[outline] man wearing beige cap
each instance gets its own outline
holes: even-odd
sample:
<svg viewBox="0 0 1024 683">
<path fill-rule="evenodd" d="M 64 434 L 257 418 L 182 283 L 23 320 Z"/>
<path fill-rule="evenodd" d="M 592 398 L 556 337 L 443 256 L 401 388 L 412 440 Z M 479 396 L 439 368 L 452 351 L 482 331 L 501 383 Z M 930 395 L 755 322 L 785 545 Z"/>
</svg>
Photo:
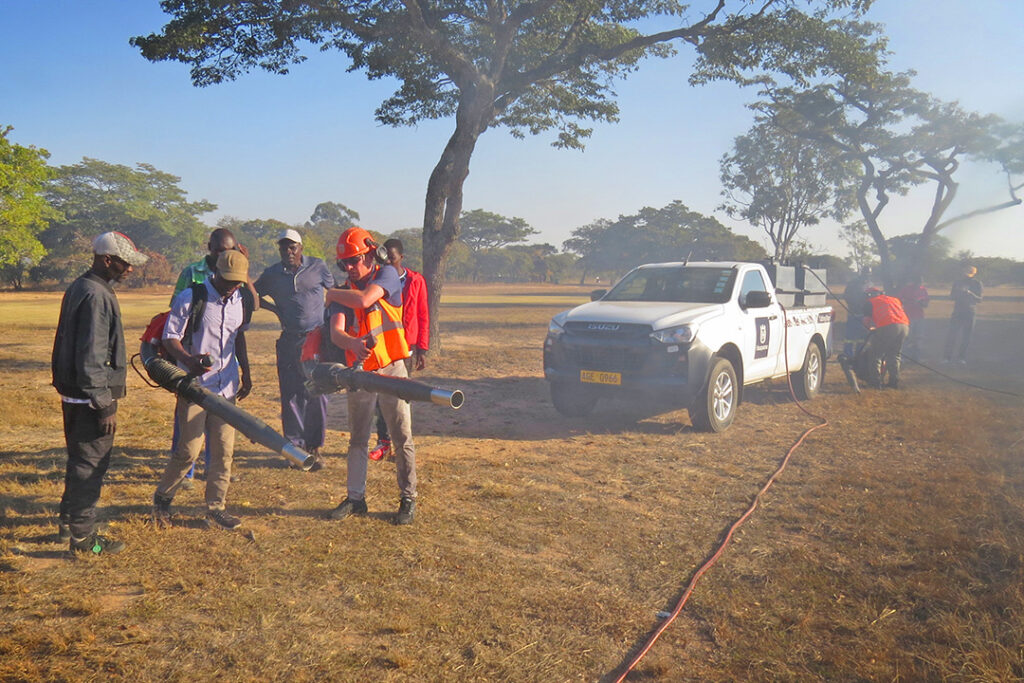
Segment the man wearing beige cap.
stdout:
<svg viewBox="0 0 1024 683">
<path fill-rule="evenodd" d="M 252 389 L 245 335 L 248 321 L 240 290 L 248 281 L 248 259 L 239 251 L 223 251 L 218 257 L 214 274 L 203 283 L 183 290 L 174 298 L 163 334 L 163 346 L 183 370 L 195 376 L 200 386 L 232 402 L 244 399 Z M 153 516 L 158 526 L 170 525 L 171 519 L 170 505 L 186 474 L 200 453 L 205 431 L 210 449 L 210 465 L 207 471 L 205 498 L 207 509 L 206 519 L 208 526 L 231 530 L 240 526 L 241 520 L 225 511 L 226 496 L 230 481 L 235 431 L 227 422 L 179 396 L 175 414 L 180 436 L 177 447 L 155 490 Z M 205 295 L 194 329 L 189 329 L 188 323 L 197 292 Z"/>
<path fill-rule="evenodd" d="M 123 281 L 133 270 L 149 261 L 126 236 L 117 232 L 106 232 L 95 238 L 92 245 L 94 255 L 91 269 L 73 282 L 64 294 L 52 355 L 52 383 L 61 396 L 67 455 L 65 486 L 59 510 L 61 539 L 69 538 L 71 551 L 114 554 L 124 549 L 124 543 L 97 534 L 95 530 L 96 507 L 110 459 L 117 422 L 117 400 L 126 395 L 126 351 L 119 304 L 111 283 Z"/>
</svg>

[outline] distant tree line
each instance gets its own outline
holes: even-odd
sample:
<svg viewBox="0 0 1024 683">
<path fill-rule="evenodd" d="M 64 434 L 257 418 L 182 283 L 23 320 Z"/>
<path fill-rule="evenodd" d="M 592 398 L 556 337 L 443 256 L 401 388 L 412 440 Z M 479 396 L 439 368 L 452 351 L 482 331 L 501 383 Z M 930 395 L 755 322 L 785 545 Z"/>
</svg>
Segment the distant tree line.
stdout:
<svg viewBox="0 0 1024 683">
<path fill-rule="evenodd" d="M 128 283 L 135 287 L 172 283 L 183 266 L 202 257 L 211 227 L 200 218 L 218 207 L 207 200 L 190 201 L 175 176 L 140 162 L 134 168 L 87 158 L 76 164 L 54 168 L 47 165 L 48 153 L 43 149 L 10 143 L 8 126 L 0 132 L 0 277 L 17 290 L 27 285 L 65 284 L 80 274 L 90 259 L 92 236 L 109 229 L 127 233 L 152 258 Z M 460 218 L 461 231 L 447 258 L 447 277 L 454 281 L 559 283 L 600 279 L 609 283 L 640 263 L 677 260 L 758 260 L 783 254 L 789 259 L 828 267 L 832 280 L 841 283 L 847 273 L 880 263 L 870 231 L 863 221 L 846 226 L 844 236 L 853 256 L 846 259 L 814 253 L 791 232 L 771 255 L 752 239 L 736 234 L 714 218 L 695 212 L 678 200 L 660 208 L 644 207 L 634 214 L 604 219 L 574 229 L 560 250 L 549 243 L 528 243 L 539 232 L 520 217 L 507 217 L 481 209 L 465 211 Z M 298 228 L 304 235 L 305 252 L 333 263 L 336 238 L 346 228 L 359 224 L 359 212 L 341 203 L 328 201 L 317 204 L 306 223 L 297 226 L 275 219 L 222 217 L 215 226 L 229 228 L 248 249 L 255 273 L 278 260 L 276 238 L 284 228 Z M 919 273 L 929 282 L 950 281 L 968 258 L 981 269 L 988 284 L 1024 284 L 1024 264 L 1004 258 L 976 258 L 968 253 L 951 254 L 951 243 L 941 235 L 933 236 L 922 250 L 918 234 L 891 237 L 885 243 L 895 281 Z M 422 229 L 410 227 L 390 234 L 372 233 L 381 241 L 393 236 L 402 240 L 408 266 L 419 271 L 423 265 Z"/>
<path fill-rule="evenodd" d="M 72 165 L 50 168 L 46 150 L 9 143 L 7 128 L 0 131 L 2 177 L 7 179 L 0 189 L 0 272 L 7 283 L 19 290 L 28 282 L 65 284 L 80 274 L 90 259 L 92 237 L 106 230 L 117 230 L 131 237 L 151 259 L 128 283 L 135 287 L 172 283 L 183 266 L 203 256 L 211 227 L 200 219 L 218 207 L 207 200 L 189 201 L 178 177 L 142 163 L 133 168 L 89 158 Z M 765 250 L 749 239 L 735 234 L 713 218 L 693 212 L 677 201 L 661 209 L 643 208 L 637 215 L 604 220 L 576 229 L 562 251 L 550 244 L 527 244 L 538 232 L 522 218 L 505 216 L 480 209 L 465 211 L 461 217 L 462 230 L 448 258 L 448 278 L 474 282 L 556 282 L 602 275 L 611 278 L 644 261 L 670 258 L 762 258 Z M 333 263 L 337 235 L 360 221 L 358 212 L 340 203 L 327 201 L 316 206 L 305 225 L 292 225 L 276 219 L 220 218 L 215 227 L 229 228 L 248 249 L 254 271 L 278 261 L 276 238 L 287 227 L 303 232 L 305 252 Z M 408 266 L 418 270 L 423 264 L 422 230 L 411 227 L 392 234 L 372 233 L 381 241 L 393 236 L 402 239 Z"/>
</svg>

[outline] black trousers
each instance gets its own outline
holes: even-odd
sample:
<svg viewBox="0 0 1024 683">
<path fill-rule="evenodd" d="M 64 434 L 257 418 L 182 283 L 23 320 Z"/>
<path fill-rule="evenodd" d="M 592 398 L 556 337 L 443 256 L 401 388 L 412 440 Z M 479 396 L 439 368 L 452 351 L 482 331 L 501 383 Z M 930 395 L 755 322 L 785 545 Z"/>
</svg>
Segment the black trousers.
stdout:
<svg viewBox="0 0 1024 683">
<path fill-rule="evenodd" d="M 69 526 L 74 538 L 84 538 L 92 533 L 96 517 L 96 508 L 100 495 L 104 476 L 108 468 L 112 450 L 114 434 L 105 435 L 100 427 L 98 413 L 90 405 L 62 402 L 66 445 L 68 455 L 65 478 L 65 487 L 59 511 L 61 521 Z"/>
</svg>

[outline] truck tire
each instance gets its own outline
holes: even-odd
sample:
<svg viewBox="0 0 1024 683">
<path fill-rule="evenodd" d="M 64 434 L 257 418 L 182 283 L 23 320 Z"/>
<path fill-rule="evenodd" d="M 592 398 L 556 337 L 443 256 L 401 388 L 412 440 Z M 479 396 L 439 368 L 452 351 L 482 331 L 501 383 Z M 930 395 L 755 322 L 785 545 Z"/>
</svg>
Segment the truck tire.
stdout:
<svg viewBox="0 0 1024 683">
<path fill-rule="evenodd" d="M 810 400 L 816 397 L 820 391 L 824 380 L 825 362 L 821 349 L 817 343 L 811 342 L 807 349 L 802 369 L 792 374 L 792 381 L 793 387 L 798 399 L 803 400 Z"/>
<path fill-rule="evenodd" d="M 722 432 L 731 425 L 735 417 L 739 399 L 739 388 L 734 367 L 729 360 L 715 356 L 712 360 L 707 385 L 692 407 L 688 411 L 694 428 L 699 431 Z"/>
<path fill-rule="evenodd" d="M 565 417 L 582 417 L 591 413 L 599 398 L 595 393 L 577 385 L 561 383 L 552 383 L 550 388 L 552 401 L 556 410 Z"/>
</svg>

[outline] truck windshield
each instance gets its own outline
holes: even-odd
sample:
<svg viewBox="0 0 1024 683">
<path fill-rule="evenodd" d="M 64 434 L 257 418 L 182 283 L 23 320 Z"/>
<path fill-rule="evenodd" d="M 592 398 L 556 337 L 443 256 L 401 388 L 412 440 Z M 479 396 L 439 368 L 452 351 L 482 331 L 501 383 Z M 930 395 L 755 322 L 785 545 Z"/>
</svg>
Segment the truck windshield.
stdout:
<svg viewBox="0 0 1024 683">
<path fill-rule="evenodd" d="M 683 266 L 639 268 L 629 273 L 602 298 L 606 301 L 679 302 L 710 303 L 724 303 L 728 301 L 732 293 L 736 272 L 734 268 L 714 268 Z"/>
</svg>

